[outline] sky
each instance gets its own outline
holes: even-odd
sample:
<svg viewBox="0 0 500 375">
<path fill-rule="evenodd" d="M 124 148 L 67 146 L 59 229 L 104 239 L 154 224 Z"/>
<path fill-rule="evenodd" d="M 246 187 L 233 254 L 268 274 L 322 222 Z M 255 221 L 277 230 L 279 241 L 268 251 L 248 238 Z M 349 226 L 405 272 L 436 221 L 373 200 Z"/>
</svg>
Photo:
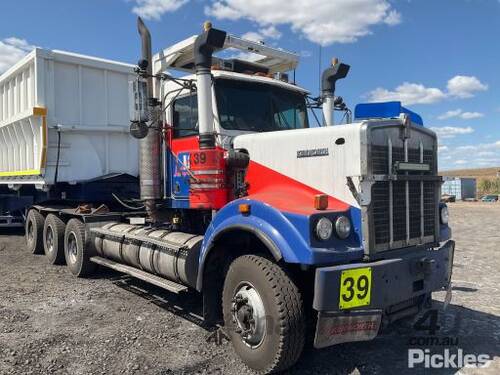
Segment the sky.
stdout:
<svg viewBox="0 0 500 375">
<path fill-rule="evenodd" d="M 154 52 L 200 32 L 204 20 L 211 20 L 215 28 L 299 53 L 302 58 L 296 76 L 298 84 L 308 89 L 314 97 L 318 95 L 319 67 L 326 68 L 333 56 L 352 66 L 349 76 L 337 84 L 336 94 L 342 96 L 351 109 L 360 102 L 398 100 L 423 117 L 425 125 L 432 128 L 439 136 L 440 170 L 479 167 L 500 167 L 500 131 L 498 118 L 500 114 L 500 48 L 497 41 L 500 31 L 500 0 L 84 0 L 23 0 L 3 2 L 0 26 L 0 74 L 35 46 L 63 50 L 125 62 L 136 63 L 140 53 L 140 44 L 136 28 L 137 14 L 144 18 L 152 34 Z"/>
</svg>

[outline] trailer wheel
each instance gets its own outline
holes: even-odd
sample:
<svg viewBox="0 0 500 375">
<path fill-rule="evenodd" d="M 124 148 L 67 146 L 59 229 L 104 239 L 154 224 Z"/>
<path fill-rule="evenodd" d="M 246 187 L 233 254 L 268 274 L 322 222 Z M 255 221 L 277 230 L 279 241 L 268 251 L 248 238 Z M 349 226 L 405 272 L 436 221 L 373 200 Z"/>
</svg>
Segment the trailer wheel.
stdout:
<svg viewBox="0 0 500 375">
<path fill-rule="evenodd" d="M 28 251 L 34 254 L 43 254 L 44 250 L 43 245 L 43 239 L 44 217 L 41 213 L 34 209 L 30 209 L 27 216 L 25 226 L 25 233 L 26 243 Z"/>
<path fill-rule="evenodd" d="M 64 252 L 64 241 L 65 229 L 66 225 L 59 217 L 53 214 L 50 214 L 46 216 L 43 232 L 43 243 L 46 256 L 50 264 L 64 264 L 65 259 Z"/>
<path fill-rule="evenodd" d="M 85 226 L 79 219 L 70 219 L 66 226 L 64 238 L 64 254 L 67 266 L 68 266 L 72 274 L 78 277 L 84 277 L 89 276 L 95 272 L 97 266 L 90 261 L 90 249 L 86 240 L 86 233 Z"/>
<path fill-rule="evenodd" d="M 223 292 L 223 308 L 225 325 L 227 333 L 230 337 L 235 351 L 247 366 L 260 373 L 266 373 L 282 371 L 294 365 L 301 355 L 304 346 L 305 334 L 305 325 L 304 310 L 301 295 L 297 287 L 280 266 L 265 258 L 253 255 L 246 255 L 238 258 L 232 263 L 226 276 Z"/>
</svg>

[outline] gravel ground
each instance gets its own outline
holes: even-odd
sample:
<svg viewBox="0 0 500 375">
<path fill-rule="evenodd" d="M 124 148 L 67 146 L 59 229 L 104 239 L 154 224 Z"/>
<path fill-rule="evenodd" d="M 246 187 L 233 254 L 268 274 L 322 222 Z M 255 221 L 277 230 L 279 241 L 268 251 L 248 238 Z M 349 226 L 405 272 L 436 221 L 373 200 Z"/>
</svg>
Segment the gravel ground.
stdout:
<svg viewBox="0 0 500 375">
<path fill-rule="evenodd" d="M 249 373 L 233 354 L 230 344 L 226 342 L 219 346 L 205 341 L 210 332 L 199 320 L 201 305 L 198 295 L 177 296 L 110 271 L 103 271 L 93 279 L 75 279 L 64 266 L 49 266 L 43 256 L 32 256 L 25 251 L 23 233 L 3 230 L 0 234 L 0 374 L 199 374 L 244 374 Z M 500 370 L 500 204 L 456 203 L 450 205 L 451 219 L 457 244 L 455 259 L 453 302 L 440 316 L 439 338 L 454 337 L 465 354 L 488 354 L 494 361 L 485 369 L 440 369 L 436 373 L 499 374 Z M 378 338 L 370 342 L 345 344 L 321 350 L 307 349 L 301 361 L 291 372 L 295 374 L 337 373 L 350 374 L 429 373 L 422 368 L 408 370 L 408 348 L 416 346 L 410 340 L 415 333 L 411 328 L 411 322 L 403 322 L 386 329 Z M 442 308 L 443 293 L 438 293 L 436 307 Z M 444 346 L 433 346 L 432 353 L 443 353 Z"/>
</svg>

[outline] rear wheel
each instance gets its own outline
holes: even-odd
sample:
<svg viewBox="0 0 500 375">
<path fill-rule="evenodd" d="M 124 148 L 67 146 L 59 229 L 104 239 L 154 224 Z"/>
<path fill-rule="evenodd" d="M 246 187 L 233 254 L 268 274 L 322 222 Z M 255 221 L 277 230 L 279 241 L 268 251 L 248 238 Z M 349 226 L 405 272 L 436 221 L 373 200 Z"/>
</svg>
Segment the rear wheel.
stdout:
<svg viewBox="0 0 500 375">
<path fill-rule="evenodd" d="M 26 244 L 28 251 L 34 254 L 43 254 L 44 250 L 43 245 L 43 239 L 44 217 L 41 213 L 34 209 L 30 209 L 27 216 L 25 226 L 25 232 Z"/>
<path fill-rule="evenodd" d="M 223 294 L 223 305 L 224 319 L 227 332 L 231 339 L 235 351 L 247 366 L 260 373 L 266 373 L 282 371 L 292 366 L 299 358 L 303 350 L 305 337 L 305 322 L 302 298 L 298 288 L 281 267 L 266 258 L 253 255 L 246 255 L 238 258 L 231 264 L 225 280 Z"/>
<path fill-rule="evenodd" d="M 85 226 L 79 219 L 70 219 L 66 226 L 64 240 L 64 254 L 67 265 L 73 275 L 80 277 L 84 277 L 89 276 L 94 273 L 97 267 L 96 265 L 90 261 L 91 254 L 90 253 L 90 248 L 87 244 Z"/>
<path fill-rule="evenodd" d="M 50 264 L 63 264 L 65 259 L 64 252 L 64 241 L 65 229 L 66 225 L 59 217 L 53 214 L 49 214 L 46 218 L 43 231 L 43 242 L 45 254 Z"/>
</svg>

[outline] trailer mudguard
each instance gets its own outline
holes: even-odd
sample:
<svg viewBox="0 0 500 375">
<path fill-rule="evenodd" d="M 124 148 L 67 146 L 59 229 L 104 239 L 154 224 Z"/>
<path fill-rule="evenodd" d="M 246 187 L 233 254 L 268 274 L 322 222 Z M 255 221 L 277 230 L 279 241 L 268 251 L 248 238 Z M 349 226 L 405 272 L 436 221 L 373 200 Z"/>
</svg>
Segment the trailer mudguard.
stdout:
<svg viewBox="0 0 500 375">
<path fill-rule="evenodd" d="M 208 255 L 213 248 L 214 242 L 223 234 L 233 230 L 242 230 L 256 235 L 266 245 L 276 261 L 281 260 L 287 263 L 291 263 L 307 265 L 316 265 L 342 261 L 349 261 L 362 257 L 363 248 L 352 248 L 345 251 L 339 252 L 331 248 L 320 248 L 312 247 L 309 243 L 309 216 L 285 213 L 268 204 L 248 197 L 231 202 L 217 213 L 205 234 L 200 253 L 197 285 L 197 289 L 201 291 L 205 261 Z M 240 212 L 238 207 L 242 204 L 250 205 L 250 211 L 247 215 Z"/>
</svg>

